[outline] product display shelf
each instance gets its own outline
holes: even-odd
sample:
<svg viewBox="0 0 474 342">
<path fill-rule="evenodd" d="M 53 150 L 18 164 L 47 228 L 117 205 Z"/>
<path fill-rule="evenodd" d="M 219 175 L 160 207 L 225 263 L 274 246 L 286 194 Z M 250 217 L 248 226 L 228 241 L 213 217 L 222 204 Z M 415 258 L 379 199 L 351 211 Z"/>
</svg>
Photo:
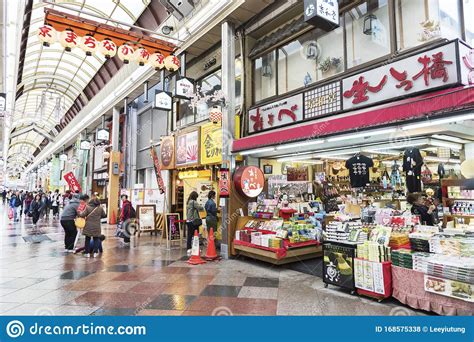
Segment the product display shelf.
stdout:
<svg viewBox="0 0 474 342">
<path fill-rule="evenodd" d="M 301 243 L 286 243 L 284 248 L 279 248 L 279 249 L 260 246 L 245 242 L 236 240 L 233 240 L 233 247 L 237 254 L 277 265 L 284 264 L 319 257 L 322 255 L 322 246 L 317 242 L 309 244 Z M 256 220 L 256 217 L 244 216 L 240 216 L 237 221 L 236 230 L 240 230 L 244 229 L 249 220 Z M 268 221 L 268 219 L 257 219 L 263 221 Z"/>
<path fill-rule="evenodd" d="M 369 289 L 362 285 L 359 285 L 357 278 L 355 281 L 355 285 L 357 289 L 357 293 L 377 300 L 380 302 L 384 299 L 391 297 L 392 293 L 392 275 L 391 268 L 392 264 L 391 261 L 379 262 L 370 261 L 362 259 L 356 258 L 355 257 L 356 275 L 358 271 L 357 267 L 363 267 L 362 265 L 366 263 L 371 263 L 371 269 L 374 270 L 378 267 L 378 272 L 374 271 L 373 275 L 372 280 L 375 284 L 375 278 L 382 279 L 382 284 L 379 284 L 377 291 L 375 288 Z"/>
</svg>

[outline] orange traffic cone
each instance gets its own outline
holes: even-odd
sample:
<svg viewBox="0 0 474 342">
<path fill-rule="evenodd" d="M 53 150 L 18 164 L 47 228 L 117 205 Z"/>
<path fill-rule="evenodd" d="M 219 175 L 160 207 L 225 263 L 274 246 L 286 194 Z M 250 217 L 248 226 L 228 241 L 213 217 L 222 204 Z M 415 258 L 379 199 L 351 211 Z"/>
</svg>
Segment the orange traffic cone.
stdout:
<svg viewBox="0 0 474 342">
<path fill-rule="evenodd" d="M 112 211 L 111 220 L 110 218 L 110 223 L 111 225 L 115 225 L 117 222 L 116 223 L 116 218 L 115 211 Z"/>
<path fill-rule="evenodd" d="M 207 251 L 204 259 L 210 261 L 218 259 L 217 252 L 216 254 L 215 239 L 213 229 L 209 229 L 208 240 L 208 246 Z"/>
<path fill-rule="evenodd" d="M 194 265 L 203 264 L 207 262 L 200 257 L 199 239 L 198 232 L 196 229 L 195 231 L 192 243 L 192 254 L 190 258 L 187 262 L 190 264 Z"/>
</svg>

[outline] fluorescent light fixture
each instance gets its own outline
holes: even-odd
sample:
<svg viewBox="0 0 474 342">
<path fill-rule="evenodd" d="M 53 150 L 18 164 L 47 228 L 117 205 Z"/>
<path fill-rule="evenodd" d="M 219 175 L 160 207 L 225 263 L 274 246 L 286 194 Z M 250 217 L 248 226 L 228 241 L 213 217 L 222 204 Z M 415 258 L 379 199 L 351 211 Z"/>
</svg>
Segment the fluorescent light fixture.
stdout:
<svg viewBox="0 0 474 342">
<path fill-rule="evenodd" d="M 436 135 L 432 135 L 432 137 L 438 139 L 445 140 L 458 143 L 467 143 L 472 142 L 460 138 L 447 135 L 434 134 Z"/>
<path fill-rule="evenodd" d="M 347 154 L 351 155 L 352 154 L 360 153 L 362 151 L 359 149 L 355 149 L 353 150 L 349 150 L 331 151 L 325 152 L 324 155 L 329 156 L 347 155 Z"/>
<path fill-rule="evenodd" d="M 459 159 L 450 159 L 449 158 L 448 163 L 461 164 L 461 160 Z"/>
<path fill-rule="evenodd" d="M 388 144 L 385 146 L 376 147 L 372 147 L 371 150 L 375 151 L 384 150 L 396 149 L 403 148 L 414 147 L 424 145 L 428 143 L 426 142 L 411 142 L 413 143 L 399 144 Z"/>
<path fill-rule="evenodd" d="M 312 155 L 301 156 L 299 157 L 295 155 L 296 156 L 292 156 L 283 158 L 278 158 L 277 161 L 278 162 L 298 161 L 302 161 L 307 160 L 313 157 Z"/>
<path fill-rule="evenodd" d="M 328 142 L 334 142 L 338 141 L 355 139 L 369 137 L 373 136 L 389 134 L 394 132 L 398 129 L 394 128 L 387 128 L 389 129 L 385 129 L 374 131 L 367 131 L 359 133 L 356 133 L 348 135 L 339 136 L 327 139 Z"/>
<path fill-rule="evenodd" d="M 460 144 L 454 143 L 450 143 L 438 140 L 430 139 L 430 145 L 440 147 L 446 147 L 451 149 L 458 150 L 462 149 L 462 145 Z"/>
<path fill-rule="evenodd" d="M 346 160 L 350 158 L 352 156 L 340 156 L 324 155 L 317 155 L 314 157 L 317 157 L 323 159 L 341 160 Z"/>
<path fill-rule="evenodd" d="M 398 156 L 402 153 L 395 151 L 381 151 L 369 150 L 364 150 L 363 152 L 376 154 L 387 155 Z"/>
<path fill-rule="evenodd" d="M 275 151 L 275 148 L 273 147 L 267 147 L 265 148 L 255 149 L 239 152 L 240 155 L 248 155 L 262 153 L 266 152 Z"/>
<path fill-rule="evenodd" d="M 294 148 L 307 146 L 316 145 L 324 143 L 324 140 L 307 140 L 309 141 L 305 141 L 293 143 L 277 146 L 276 149 L 279 150 Z"/>
<path fill-rule="evenodd" d="M 402 130 L 409 130 L 427 127 L 445 124 L 464 121 L 466 120 L 470 120 L 474 119 L 474 113 L 471 113 L 471 114 L 449 117 L 450 118 L 431 120 L 407 125 L 402 127 Z"/>
</svg>

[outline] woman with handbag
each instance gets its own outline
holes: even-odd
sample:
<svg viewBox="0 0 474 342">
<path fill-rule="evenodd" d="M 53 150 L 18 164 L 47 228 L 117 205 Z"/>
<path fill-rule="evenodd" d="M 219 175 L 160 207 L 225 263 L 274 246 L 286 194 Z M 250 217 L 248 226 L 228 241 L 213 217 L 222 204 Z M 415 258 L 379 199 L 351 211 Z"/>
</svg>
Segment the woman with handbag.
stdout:
<svg viewBox="0 0 474 342">
<path fill-rule="evenodd" d="M 101 228 L 101 219 L 107 216 L 101 205 L 99 199 L 91 199 L 88 204 L 84 211 L 78 212 L 78 216 L 85 219 L 85 223 L 83 231 L 83 235 L 86 237 L 85 242 L 85 257 L 90 258 L 91 249 L 90 247 L 91 239 L 93 239 L 93 247 L 92 249 L 93 257 L 97 257 L 99 253 L 99 246 L 100 236 L 102 235 Z"/>
<path fill-rule="evenodd" d="M 192 191 L 189 196 L 187 202 L 187 209 L 186 213 L 187 223 L 187 246 L 188 254 L 190 253 L 192 246 L 192 241 L 195 229 L 199 230 L 199 228 L 202 224 L 202 220 L 200 216 L 199 211 L 203 211 L 205 209 L 201 205 L 197 203 L 198 194 L 196 191 Z"/>
</svg>

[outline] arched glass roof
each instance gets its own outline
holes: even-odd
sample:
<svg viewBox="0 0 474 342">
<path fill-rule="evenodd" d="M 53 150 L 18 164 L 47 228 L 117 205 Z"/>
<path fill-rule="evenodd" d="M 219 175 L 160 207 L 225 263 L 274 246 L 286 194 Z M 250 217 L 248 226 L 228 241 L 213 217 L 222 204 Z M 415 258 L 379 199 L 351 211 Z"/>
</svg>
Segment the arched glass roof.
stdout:
<svg viewBox="0 0 474 342">
<path fill-rule="evenodd" d="M 76 9 L 72 10 L 63 7 L 44 3 L 40 0 L 34 0 L 29 29 L 21 80 L 17 87 L 17 92 L 21 90 L 21 94 L 15 102 L 15 108 L 12 118 L 12 132 L 25 132 L 13 137 L 10 142 L 9 156 L 32 155 L 46 137 L 35 130 L 24 129 L 33 126 L 44 132 L 51 132 L 91 80 L 106 60 L 100 53 L 88 56 L 79 48 L 74 49 L 67 53 L 59 43 L 54 43 L 49 47 L 45 47 L 37 40 L 37 29 L 44 24 L 45 15 L 44 10 L 46 5 L 50 8 L 84 18 L 125 29 L 130 28 L 112 23 L 110 19 L 130 24 L 134 24 L 150 2 L 150 0 L 56 0 L 55 3 Z M 28 158 L 19 158 L 15 157 L 10 160 L 23 164 Z M 102 19 L 87 14 L 80 11 L 98 14 Z"/>
</svg>

